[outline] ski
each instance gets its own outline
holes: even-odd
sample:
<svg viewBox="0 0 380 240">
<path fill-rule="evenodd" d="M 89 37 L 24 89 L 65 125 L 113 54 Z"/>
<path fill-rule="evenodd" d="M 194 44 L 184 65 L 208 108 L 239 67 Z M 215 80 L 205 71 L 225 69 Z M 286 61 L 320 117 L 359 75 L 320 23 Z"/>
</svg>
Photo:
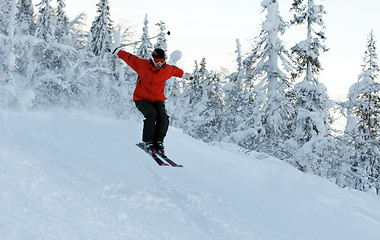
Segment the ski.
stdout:
<svg viewBox="0 0 380 240">
<path fill-rule="evenodd" d="M 163 151 L 161 152 L 162 151 L 158 151 L 157 154 L 159 156 L 164 160 L 169 163 L 172 167 L 183 167 L 183 165 L 179 165 L 167 157 Z"/>
<path fill-rule="evenodd" d="M 137 146 L 152 157 L 156 162 L 159 166 L 169 166 L 169 165 L 173 167 L 183 167 L 183 165 L 180 165 L 176 163 L 166 156 L 164 152 L 160 151 L 159 150 L 156 154 L 154 151 L 150 152 L 146 151 L 145 144 L 141 142 L 139 143 L 137 143 L 136 146 Z M 163 162 L 166 161 L 167 163 Z M 167 164 L 168 162 L 169 164 Z"/>
<path fill-rule="evenodd" d="M 147 151 L 145 147 L 145 144 L 140 142 L 141 143 L 136 144 L 136 146 L 137 146 L 152 157 L 159 166 L 169 166 L 169 165 L 161 160 L 154 151 L 150 152 Z"/>
</svg>

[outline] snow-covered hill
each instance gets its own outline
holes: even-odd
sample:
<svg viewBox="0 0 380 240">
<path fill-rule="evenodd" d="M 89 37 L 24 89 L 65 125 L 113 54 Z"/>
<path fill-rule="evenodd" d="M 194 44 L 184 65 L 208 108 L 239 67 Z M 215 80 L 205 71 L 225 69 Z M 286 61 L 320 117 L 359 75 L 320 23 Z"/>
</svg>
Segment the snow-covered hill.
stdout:
<svg viewBox="0 0 380 240">
<path fill-rule="evenodd" d="M 258 153 L 246 156 L 231 145 L 211 146 L 187 136 L 177 129 L 170 128 L 166 143 L 168 154 L 185 168 L 159 167 L 148 155 L 133 145 L 141 138 L 141 123 L 106 119 L 73 112 L 59 111 L 52 113 L 18 113 L 0 110 L 0 235 L 2 240 L 38 239 L 61 240 L 107 239 L 148 240 L 156 239 L 185 240 L 256 240 L 307 240 L 376 239 L 380 234 L 380 198 L 363 192 L 341 189 L 324 179 L 302 173 L 278 160 Z"/>
</svg>

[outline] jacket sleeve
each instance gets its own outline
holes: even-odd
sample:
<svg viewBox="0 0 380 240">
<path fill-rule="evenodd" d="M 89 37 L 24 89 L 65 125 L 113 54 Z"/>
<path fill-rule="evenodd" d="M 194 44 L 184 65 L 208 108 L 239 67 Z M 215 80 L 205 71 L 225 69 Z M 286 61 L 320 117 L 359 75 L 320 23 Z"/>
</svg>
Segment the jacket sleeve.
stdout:
<svg viewBox="0 0 380 240">
<path fill-rule="evenodd" d="M 121 59 L 127 64 L 134 70 L 135 70 L 138 74 L 140 70 L 139 67 L 140 65 L 141 67 L 141 63 L 143 60 L 132 54 L 128 52 L 121 50 L 117 53 L 117 56 Z"/>
<path fill-rule="evenodd" d="M 183 70 L 175 66 L 173 66 L 173 76 L 181 78 L 183 76 L 184 72 Z"/>
</svg>

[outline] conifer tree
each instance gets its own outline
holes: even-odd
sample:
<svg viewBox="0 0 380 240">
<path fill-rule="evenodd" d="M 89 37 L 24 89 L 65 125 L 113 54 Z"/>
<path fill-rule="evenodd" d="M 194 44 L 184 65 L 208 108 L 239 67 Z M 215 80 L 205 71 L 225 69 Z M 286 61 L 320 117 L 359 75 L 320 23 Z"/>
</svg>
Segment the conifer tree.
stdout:
<svg viewBox="0 0 380 240">
<path fill-rule="evenodd" d="M 185 108 L 182 109 L 183 114 L 181 115 L 186 116 L 181 126 L 187 131 L 192 129 L 194 125 L 194 120 L 193 115 L 195 117 L 198 111 L 198 104 L 202 101 L 204 90 L 203 92 L 204 78 L 208 72 L 206 68 L 206 61 L 204 57 L 199 65 L 196 60 L 192 75 L 193 79 L 191 80 L 186 80 L 184 84 L 184 92 L 183 94 L 185 99 L 184 104 Z"/>
<path fill-rule="evenodd" d="M 221 78 L 221 74 L 214 72 L 209 72 L 206 66 L 206 59 L 203 57 L 199 64 L 195 60 L 195 67 L 193 73 L 193 78 L 187 86 L 185 95 L 188 100 L 183 116 L 185 116 L 183 128 L 189 135 L 207 142 L 215 141 L 219 141 L 222 137 L 221 133 L 223 104 L 222 103 Z"/>
<path fill-rule="evenodd" d="M 228 78 L 228 83 L 224 85 L 223 89 L 225 96 L 224 98 L 225 104 L 222 120 L 223 119 L 222 131 L 226 141 L 230 141 L 238 126 L 242 123 L 245 116 L 246 109 L 243 109 L 246 107 L 247 99 L 245 95 L 244 86 L 244 70 L 242 61 L 241 50 L 241 46 L 238 38 L 236 41 L 236 49 L 235 53 L 237 54 L 236 62 L 237 66 L 237 72 L 232 73 Z"/>
<path fill-rule="evenodd" d="M 266 19 L 262 25 L 262 29 L 257 46 L 253 50 L 251 56 L 247 57 L 251 63 L 247 64 L 251 67 L 245 76 L 249 79 L 257 79 L 258 83 L 254 87 L 254 104 L 251 115 L 246 121 L 244 125 L 240 126 L 240 131 L 246 131 L 239 134 L 240 139 L 239 144 L 246 148 L 266 151 L 274 154 L 283 155 L 278 149 L 279 144 L 289 137 L 290 131 L 289 126 L 289 122 L 293 114 L 292 104 L 286 94 L 290 89 L 291 85 L 288 80 L 287 75 L 282 71 L 291 71 L 291 66 L 286 51 L 278 35 L 280 33 L 284 33 L 285 29 L 285 23 L 279 14 L 279 3 L 275 0 L 264 0 L 261 4 L 263 8 L 267 11 Z M 279 60 L 285 68 L 282 70 L 279 66 Z"/>
<path fill-rule="evenodd" d="M 20 34 L 21 35 L 34 35 L 35 30 L 36 26 L 33 15 L 34 15 L 34 7 L 32 3 L 32 0 L 19 0 L 17 5 L 18 11 L 16 15 L 17 26 L 16 32 Z"/>
<path fill-rule="evenodd" d="M 238 39 L 236 39 L 236 48 L 235 52 L 237 55 L 236 61 L 237 63 L 237 72 L 239 72 L 242 68 L 242 63 L 241 48 L 240 40 Z"/>
<path fill-rule="evenodd" d="M 143 33 L 141 39 L 141 43 L 137 50 L 136 55 L 141 58 L 144 59 L 149 59 L 151 56 L 152 47 L 153 47 L 152 43 L 150 42 L 148 30 L 148 21 L 147 16 L 146 14 L 144 21 Z"/>
<path fill-rule="evenodd" d="M 333 102 L 328 98 L 327 89 L 324 85 L 320 83 L 317 76 L 322 68 L 319 59 L 320 53 L 329 50 L 322 43 L 326 38 L 324 32 L 322 31 L 325 27 L 322 17 L 326 14 L 323 5 L 316 5 L 314 0 L 294 0 L 291 10 L 295 11 L 294 18 L 290 24 L 297 25 L 307 24 L 306 38 L 291 48 L 294 58 L 294 63 L 296 70 L 292 75 L 293 79 L 300 78 L 304 79 L 295 85 L 293 93 L 295 104 L 295 112 L 296 116 L 292 124 L 295 129 L 293 137 L 299 148 L 294 157 L 295 163 L 302 171 L 309 171 L 319 175 L 333 177 L 329 170 L 335 164 L 333 158 L 334 146 L 332 137 L 330 124 L 332 121 L 329 110 L 333 106 Z M 320 27 L 320 31 L 316 30 Z"/>
<path fill-rule="evenodd" d="M 166 27 L 164 22 L 162 21 L 160 21 L 160 22 L 156 24 L 159 28 L 159 32 L 156 44 L 155 43 L 154 48 L 160 48 L 167 52 L 166 34 Z"/>
<path fill-rule="evenodd" d="M 200 63 L 200 65 L 198 73 L 198 84 L 199 84 L 198 88 L 201 90 L 200 95 L 202 100 L 203 100 L 208 97 L 207 96 L 206 92 L 207 87 L 206 86 L 208 85 L 207 81 L 206 81 L 210 74 L 206 66 L 206 59 L 207 58 L 203 57 Z"/>
<path fill-rule="evenodd" d="M 368 70 L 359 76 L 360 80 L 350 88 L 349 101 L 347 105 L 348 122 L 345 131 L 346 137 L 352 145 L 353 150 L 349 156 L 352 168 L 353 176 L 353 187 L 360 190 L 369 191 L 375 188 L 376 193 L 380 195 L 380 120 L 380 84 L 371 78 L 372 70 Z"/>
<path fill-rule="evenodd" d="M 39 14 L 37 22 L 36 35 L 36 37 L 43 39 L 48 42 L 53 40 L 55 39 L 56 25 L 56 16 L 55 16 L 53 7 L 50 4 L 51 0 L 41 0 L 41 2 L 37 5 L 39 8 Z"/>
<path fill-rule="evenodd" d="M 236 38 L 236 62 L 237 72 L 233 73 L 227 77 L 228 83 L 223 86 L 224 95 L 224 106 L 222 120 L 223 120 L 221 128 L 222 132 L 222 137 L 224 141 L 230 141 L 234 142 L 234 135 L 237 130 L 239 125 L 242 124 L 249 114 L 249 106 L 248 102 L 250 98 L 246 93 L 245 79 L 245 68 L 244 63 L 242 57 L 240 40 Z"/>
<path fill-rule="evenodd" d="M 3 35 L 8 35 L 8 31 L 10 18 L 11 6 L 12 1 L 6 1 L 2 0 L 1 2 L 0 0 L 0 33 L 5 34 Z"/>
<path fill-rule="evenodd" d="M 328 51 L 327 47 L 322 44 L 326 37 L 323 31 L 325 27 L 324 28 L 323 16 L 326 12 L 323 5 L 316 5 L 314 0 L 294 0 L 291 9 L 295 12 L 293 20 L 291 20 L 291 25 L 300 25 L 307 24 L 307 39 L 300 42 L 291 48 L 292 53 L 295 57 L 294 64 L 296 67 L 296 71 L 292 75 L 293 78 L 297 78 L 301 76 L 305 75 L 306 81 L 318 84 L 318 81 L 315 75 L 319 74 L 321 67 L 319 59 L 320 53 Z M 319 25 L 319 29 L 317 29 Z"/>
<path fill-rule="evenodd" d="M 188 80 L 184 79 L 186 80 L 184 86 L 184 91 L 186 96 L 190 98 L 189 101 L 190 105 L 191 103 L 191 99 L 189 96 L 194 93 L 195 93 L 199 86 L 197 83 L 199 78 L 198 76 L 199 74 L 199 65 L 197 60 L 195 60 L 194 63 L 194 68 L 192 73 L 193 79 L 193 81 Z"/>
<path fill-rule="evenodd" d="M 196 138 L 202 139 L 204 142 L 220 141 L 223 136 L 222 123 L 222 116 L 223 106 L 222 102 L 221 81 L 221 75 L 215 72 L 212 72 L 206 76 L 205 75 L 203 86 L 203 92 L 202 101 L 197 104 L 193 111 L 195 117 L 192 126 L 192 130 L 188 133 Z"/>
<path fill-rule="evenodd" d="M 192 71 L 193 80 L 188 80 L 185 85 L 185 95 L 188 100 L 188 103 L 191 107 L 193 104 L 193 106 L 197 103 L 202 99 L 203 91 L 203 85 L 205 72 L 208 70 L 205 67 L 206 63 L 205 62 L 205 58 L 202 59 L 201 67 L 199 66 L 198 61 L 195 60 L 195 64 L 193 72 Z"/>
<path fill-rule="evenodd" d="M 110 46 L 112 39 L 112 21 L 110 18 L 110 11 L 109 4 L 108 0 L 100 0 L 100 2 L 96 5 L 98 14 L 92 24 L 90 32 L 91 32 L 90 49 L 96 56 L 103 55 Z"/>
<path fill-rule="evenodd" d="M 16 9 L 17 9 L 15 0 L 9 0 L 11 1 L 0 2 L 1 6 L 0 11 L 0 23 L 5 25 L 0 25 L 0 35 L 2 44 L 0 44 L 0 84 L 0 105 L 7 104 L 14 101 L 14 77 L 16 61 L 15 50 L 15 40 L 14 36 L 16 19 Z M 3 88 L 1 87 L 6 86 Z"/>
<path fill-rule="evenodd" d="M 11 41 L 14 41 L 14 35 L 15 33 L 17 8 L 16 0 L 9 0 L 8 2 L 10 7 L 9 16 L 8 14 L 9 19 L 8 24 L 8 28 L 7 30 L 9 38 L 10 36 Z M 14 43 L 11 44 L 14 45 Z M 14 47 L 13 45 L 12 48 Z"/>
<path fill-rule="evenodd" d="M 16 23 L 17 5 L 16 0 L 3 0 L 1 1 L 0 2 L 0 33 L 11 38 L 13 38 L 14 37 L 15 29 L 17 22 Z"/>
<path fill-rule="evenodd" d="M 368 38 L 367 46 L 363 60 L 363 73 L 359 75 L 359 81 L 353 85 L 350 89 L 348 102 L 344 103 L 347 113 L 347 123 L 345 131 L 345 140 L 350 143 L 352 151 L 346 152 L 343 155 L 348 158 L 351 165 L 351 179 L 347 180 L 351 187 L 364 191 L 373 191 L 380 196 L 380 83 L 376 80 L 378 69 L 379 69 L 374 36 L 373 31 L 371 31 Z"/>
<path fill-rule="evenodd" d="M 64 1 L 65 0 L 57 0 L 58 5 L 56 11 L 57 20 L 57 24 L 56 35 L 59 40 L 65 37 L 69 32 L 69 19 L 66 14 L 65 9 L 66 5 Z"/>
<path fill-rule="evenodd" d="M 371 73 L 371 77 L 372 79 L 376 79 L 380 70 L 378 64 L 378 57 L 376 51 L 376 42 L 373 30 L 372 28 L 368 36 L 365 54 L 363 58 L 363 62 L 362 67 L 364 73 L 368 70 L 372 70 Z"/>
</svg>

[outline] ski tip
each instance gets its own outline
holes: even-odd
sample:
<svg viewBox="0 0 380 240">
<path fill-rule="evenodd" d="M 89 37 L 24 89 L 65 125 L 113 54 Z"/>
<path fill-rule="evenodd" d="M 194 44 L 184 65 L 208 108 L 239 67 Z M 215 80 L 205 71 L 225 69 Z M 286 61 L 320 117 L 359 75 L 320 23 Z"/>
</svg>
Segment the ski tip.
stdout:
<svg viewBox="0 0 380 240">
<path fill-rule="evenodd" d="M 183 165 L 178 165 L 175 167 L 182 167 L 183 169 Z"/>
</svg>

